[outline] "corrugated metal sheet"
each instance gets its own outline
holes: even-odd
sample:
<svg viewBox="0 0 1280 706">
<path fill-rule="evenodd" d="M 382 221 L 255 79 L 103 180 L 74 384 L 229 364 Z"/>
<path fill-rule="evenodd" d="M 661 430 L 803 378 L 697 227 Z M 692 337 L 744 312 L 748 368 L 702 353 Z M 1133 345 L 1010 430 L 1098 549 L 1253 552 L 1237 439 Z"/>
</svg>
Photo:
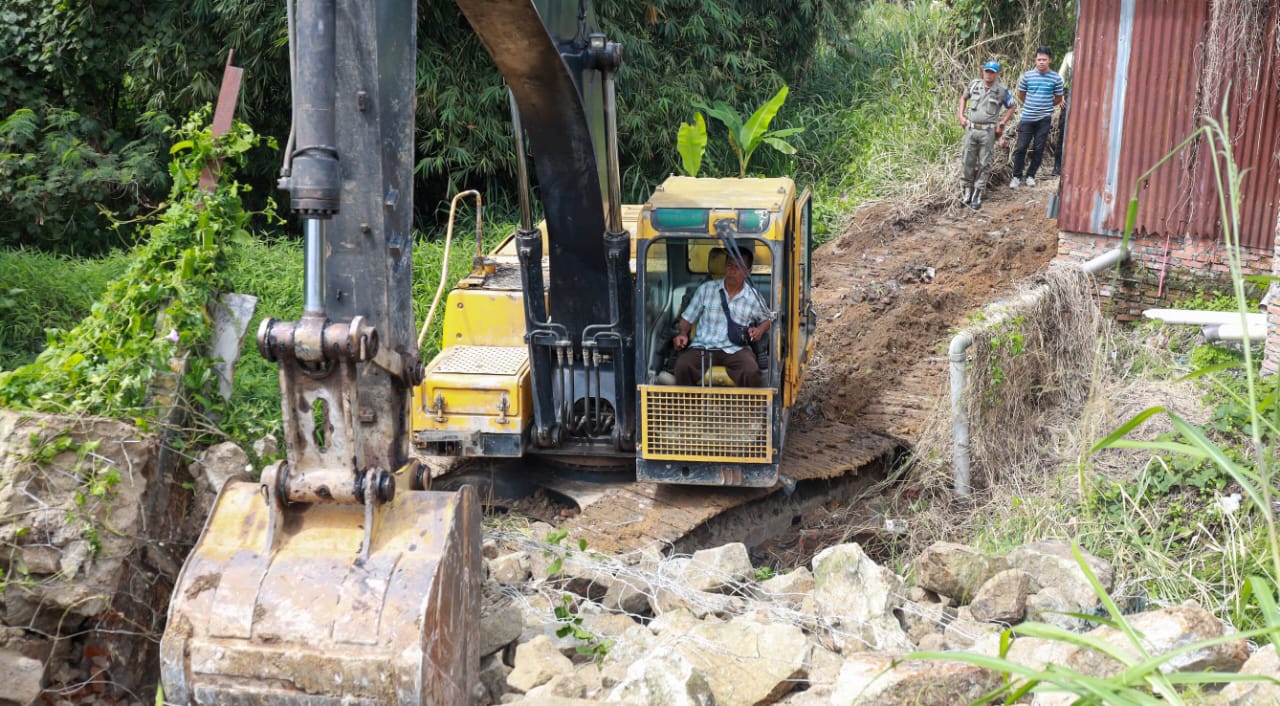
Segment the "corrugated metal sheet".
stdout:
<svg viewBox="0 0 1280 706">
<path fill-rule="evenodd" d="M 1202 54 L 1210 23 L 1209 0 L 1081 0 L 1075 47 L 1075 62 L 1058 227 L 1070 232 L 1119 235 L 1135 180 L 1189 135 L 1196 127 L 1194 114 L 1201 77 Z M 1233 95 L 1230 116 L 1233 147 L 1238 165 L 1251 171 L 1244 178 L 1241 234 L 1244 245 L 1270 250 L 1275 237 L 1280 188 L 1280 117 L 1274 59 L 1268 51 L 1257 93 L 1247 104 Z M 1202 142 L 1197 151 L 1184 151 L 1159 168 L 1141 187 L 1138 227 L 1150 233 L 1188 235 L 1203 239 L 1219 239 L 1222 233 L 1212 171 Z M 1209 85 L 1210 105 L 1220 105 L 1230 77 Z M 1276 46 L 1270 34 L 1263 43 L 1264 48 Z"/>
</svg>

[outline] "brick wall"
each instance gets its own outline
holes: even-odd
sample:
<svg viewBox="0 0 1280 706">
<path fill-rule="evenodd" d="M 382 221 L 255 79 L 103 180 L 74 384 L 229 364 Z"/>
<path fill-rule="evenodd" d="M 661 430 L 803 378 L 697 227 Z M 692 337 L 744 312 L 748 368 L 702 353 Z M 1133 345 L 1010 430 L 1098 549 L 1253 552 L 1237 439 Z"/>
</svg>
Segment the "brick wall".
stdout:
<svg viewBox="0 0 1280 706">
<path fill-rule="evenodd" d="M 1264 300 L 1264 310 L 1267 315 L 1267 328 L 1268 332 L 1263 359 L 1261 366 L 1264 375 L 1271 375 L 1280 372 L 1280 300 L 1280 285 L 1273 281 Z M 1274 249 L 1272 275 L 1280 275 L 1276 268 L 1280 266 L 1280 226 L 1278 226 Z"/>
<path fill-rule="evenodd" d="M 1115 320 L 1130 321 L 1141 319 L 1143 310 L 1151 308 L 1169 308 L 1173 302 L 1192 297 L 1199 292 L 1230 292 L 1231 284 L 1226 248 L 1220 242 L 1174 237 L 1169 241 L 1166 266 L 1166 243 L 1163 236 L 1133 237 L 1130 241 L 1130 259 L 1122 266 L 1118 278 L 1111 269 L 1097 277 L 1103 312 Z M 1119 246 L 1121 241 L 1119 237 L 1060 232 L 1056 261 L 1082 263 Z M 1242 254 L 1244 274 L 1272 274 L 1273 251 L 1245 248 Z M 1274 336 L 1268 338 L 1268 357 L 1280 362 L 1280 341 Z M 1280 324 L 1280 301 L 1268 309 L 1274 322 Z M 1252 297 L 1260 297 L 1264 288 L 1246 284 L 1246 292 Z M 1273 342 L 1276 348 L 1276 356 L 1270 355 Z"/>
</svg>

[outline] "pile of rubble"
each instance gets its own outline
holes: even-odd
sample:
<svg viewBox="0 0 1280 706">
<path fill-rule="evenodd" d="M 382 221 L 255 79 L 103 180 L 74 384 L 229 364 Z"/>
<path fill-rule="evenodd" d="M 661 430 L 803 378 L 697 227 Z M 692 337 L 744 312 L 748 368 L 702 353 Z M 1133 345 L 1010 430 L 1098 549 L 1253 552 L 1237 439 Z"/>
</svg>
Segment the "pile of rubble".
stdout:
<svg viewBox="0 0 1280 706">
<path fill-rule="evenodd" d="M 1068 544 L 1029 544 L 1003 557 L 989 557 L 961 544 L 937 543 L 922 554 L 913 567 L 914 586 L 866 556 L 857 544 L 838 544 L 815 555 L 811 566 L 772 577 L 751 567 L 745 546 L 734 543 L 688 556 L 664 557 L 657 553 L 613 558 L 535 538 L 554 535 L 550 526 L 535 524 L 528 532 L 491 532 L 486 540 L 485 608 L 481 623 L 482 679 L 488 702 L 544 706 L 623 704 L 634 706 L 688 706 L 955 704 L 972 702 L 1001 685 L 1000 672 L 946 659 L 900 659 L 915 650 L 999 654 L 1002 630 L 1028 618 L 1084 633 L 1125 653 L 1135 654 L 1127 636 L 1111 627 L 1094 627 L 1074 614 L 1101 614 L 1100 601 Z M 1126 616 L 1152 655 L 1225 635 L 1228 629 L 1210 613 L 1194 605 L 1180 605 Z M 1240 638 L 1207 646 L 1170 658 L 1165 670 L 1241 672 L 1280 676 L 1274 646 L 1256 650 Z M 1013 640 L 1007 658 L 1039 670 L 1049 663 L 1091 675 L 1108 676 L 1122 669 L 1118 661 L 1067 642 L 1023 637 Z M 1277 703 L 1280 685 L 1250 681 L 1228 686 L 1216 698 L 1223 705 Z M 1114 571 L 1104 561 L 1085 555 L 1090 570 L 1109 591 Z M 1036 693 L 1031 703 L 1046 706 L 1073 703 L 1070 694 Z"/>
</svg>

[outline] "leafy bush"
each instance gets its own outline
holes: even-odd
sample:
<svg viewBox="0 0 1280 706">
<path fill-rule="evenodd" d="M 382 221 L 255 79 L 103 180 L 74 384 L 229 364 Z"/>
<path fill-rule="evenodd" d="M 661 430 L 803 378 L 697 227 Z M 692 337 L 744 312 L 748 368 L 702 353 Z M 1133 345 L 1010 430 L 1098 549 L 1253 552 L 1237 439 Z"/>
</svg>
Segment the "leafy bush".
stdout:
<svg viewBox="0 0 1280 706">
<path fill-rule="evenodd" d="M 226 253 L 245 240 L 249 213 L 242 208 L 239 196 L 242 186 L 224 177 L 212 193 L 196 188 L 202 169 L 217 157 L 222 173 L 228 176 L 240 164 L 245 152 L 261 140 L 240 123 L 227 134 L 215 139 L 208 128 L 201 128 L 208 112 L 193 117 L 173 133 L 181 139 L 171 150 L 176 156 L 169 166 L 173 185 L 168 206 L 145 230 L 147 242 L 138 248 L 127 271 L 113 282 L 85 319 L 68 331 L 51 333 L 48 347 L 31 363 L 0 375 L 0 405 L 60 413 L 87 413 L 129 419 L 153 416 L 147 397 L 154 374 L 171 369 L 171 362 L 185 351 L 203 348 L 212 333 L 207 307 L 215 293 L 225 290 Z M 183 380 L 190 399 L 207 403 L 214 378 L 208 360 L 193 355 Z"/>
<path fill-rule="evenodd" d="M 96 254 L 122 243 L 102 238 L 108 221 L 101 213 L 104 209 L 129 219 L 156 207 L 156 196 L 162 193 L 167 181 L 163 167 L 156 157 L 158 139 L 170 125 L 166 115 L 148 114 L 141 119 L 142 137 L 127 141 L 122 133 L 70 110 L 50 109 L 42 115 L 23 107 L 0 122 L 0 246 L 32 246 L 54 252 Z M 123 228 L 116 231 L 127 240 L 133 229 Z"/>
</svg>

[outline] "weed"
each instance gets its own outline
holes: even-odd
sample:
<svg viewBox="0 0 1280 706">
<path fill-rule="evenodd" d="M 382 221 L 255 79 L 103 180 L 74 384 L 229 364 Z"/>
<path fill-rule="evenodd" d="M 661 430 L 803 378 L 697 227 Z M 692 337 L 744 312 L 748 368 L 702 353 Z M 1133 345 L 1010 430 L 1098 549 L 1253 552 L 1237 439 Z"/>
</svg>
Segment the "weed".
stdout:
<svg viewBox="0 0 1280 706">
<path fill-rule="evenodd" d="M 577 654 L 591 657 L 597 666 L 601 665 L 615 641 L 599 636 L 584 627 L 582 617 L 574 611 L 575 597 L 571 594 L 566 593 L 561 595 L 561 603 L 554 607 L 555 620 L 562 625 L 556 631 L 557 638 L 572 637 L 578 644 L 574 647 Z M 560 576 L 563 572 L 563 560 L 572 554 L 572 550 L 562 547 L 569 533 L 564 529 L 557 529 L 548 533 L 544 540 L 550 547 L 544 550 L 545 556 L 554 557 L 547 571 L 549 578 Z M 577 543 L 578 550 L 585 552 L 588 545 L 585 539 L 580 539 Z"/>
</svg>

